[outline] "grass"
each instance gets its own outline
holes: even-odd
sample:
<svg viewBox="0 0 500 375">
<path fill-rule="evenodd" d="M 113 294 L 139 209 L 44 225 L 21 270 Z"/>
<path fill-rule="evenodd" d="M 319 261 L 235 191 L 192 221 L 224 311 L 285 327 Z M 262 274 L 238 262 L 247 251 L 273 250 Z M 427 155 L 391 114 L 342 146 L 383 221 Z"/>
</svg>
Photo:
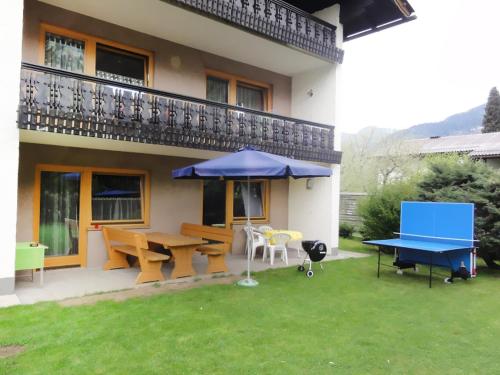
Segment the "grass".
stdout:
<svg viewBox="0 0 500 375">
<path fill-rule="evenodd" d="M 121 303 L 105 301 L 92 306 L 61 307 L 54 302 L 0 309 L 0 345 L 24 345 L 26 350 L 17 356 L 0 360 L 0 374 L 102 374 L 106 373 L 175 374 L 395 374 L 443 374 L 498 373 L 498 338 L 500 334 L 500 274 L 481 269 L 478 279 L 447 285 L 436 277 L 433 288 L 429 290 L 425 273 L 397 276 L 392 269 L 383 269 L 380 280 L 376 278 L 376 257 L 327 262 L 324 273 L 317 266 L 314 278 L 308 279 L 294 268 L 270 270 L 256 275 L 260 287 L 247 289 L 231 285 L 208 286 L 183 292 L 129 300 Z M 342 248 L 367 252 L 368 248 L 353 240 L 342 241 Z M 384 256 L 385 264 L 391 259 Z"/>
<path fill-rule="evenodd" d="M 366 245 L 364 245 L 358 237 L 353 237 L 351 238 L 340 238 L 339 248 L 345 250 L 373 254 L 377 253 L 376 252 L 374 247 Z"/>
</svg>

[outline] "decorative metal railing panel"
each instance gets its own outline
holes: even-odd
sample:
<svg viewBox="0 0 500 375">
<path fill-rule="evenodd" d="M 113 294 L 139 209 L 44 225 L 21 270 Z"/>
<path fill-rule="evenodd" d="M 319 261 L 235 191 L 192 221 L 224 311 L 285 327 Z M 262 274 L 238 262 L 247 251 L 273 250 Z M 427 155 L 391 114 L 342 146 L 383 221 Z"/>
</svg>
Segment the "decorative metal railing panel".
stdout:
<svg viewBox="0 0 500 375">
<path fill-rule="evenodd" d="M 189 9 L 255 33 L 273 40 L 302 50 L 333 62 L 342 63 L 344 51 L 336 47 L 336 26 L 328 23 L 282 0 L 163 0 L 170 3 Z"/>
<path fill-rule="evenodd" d="M 219 151 L 235 151 L 246 145 L 253 145 L 265 151 L 298 159 L 340 164 L 341 153 L 334 150 L 334 127 L 204 100 L 79 74 L 67 72 L 31 64 L 23 63 L 22 68 L 18 126 L 23 129 L 74 135 Z"/>
</svg>

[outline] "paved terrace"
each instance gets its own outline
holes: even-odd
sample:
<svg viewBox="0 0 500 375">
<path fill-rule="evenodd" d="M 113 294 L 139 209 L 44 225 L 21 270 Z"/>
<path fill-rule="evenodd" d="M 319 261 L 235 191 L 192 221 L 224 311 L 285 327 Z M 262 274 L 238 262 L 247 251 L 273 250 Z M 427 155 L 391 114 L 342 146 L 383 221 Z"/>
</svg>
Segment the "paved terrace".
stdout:
<svg viewBox="0 0 500 375">
<path fill-rule="evenodd" d="M 34 282 L 31 281 L 31 275 L 19 277 L 16 281 L 16 295 L 0 297 L 0 307 L 18 304 L 31 304 L 43 301 L 56 301 L 88 295 L 127 289 L 140 288 L 151 284 L 136 285 L 135 280 L 138 273 L 138 268 L 133 267 L 128 269 L 121 269 L 106 271 L 99 268 L 68 268 L 47 270 L 44 274 L 44 286 L 39 285 L 39 273 L 36 273 Z M 214 274 L 204 275 L 207 264 L 206 258 L 197 252 L 193 258 L 193 265 L 198 275 L 193 277 L 182 278 L 174 280 L 168 279 L 172 270 L 172 264 L 166 263 L 162 270 L 168 280 L 158 283 L 161 284 L 178 284 L 193 283 L 202 279 L 211 279 Z M 231 254 L 226 257 L 230 275 L 242 275 L 246 270 L 246 256 L 240 254 L 236 255 Z M 275 263 L 272 267 L 267 259 L 264 263 L 260 255 L 252 264 L 252 271 L 263 271 L 267 269 L 287 267 L 278 256 Z M 368 256 L 365 254 L 339 250 L 336 255 L 328 255 L 324 261 L 331 261 Z M 296 266 L 301 263 L 304 251 L 299 258 L 296 249 L 289 249 L 289 266 Z M 315 264 L 315 270 L 321 272 L 319 266 Z M 331 267 L 326 265 L 325 272 Z"/>
</svg>

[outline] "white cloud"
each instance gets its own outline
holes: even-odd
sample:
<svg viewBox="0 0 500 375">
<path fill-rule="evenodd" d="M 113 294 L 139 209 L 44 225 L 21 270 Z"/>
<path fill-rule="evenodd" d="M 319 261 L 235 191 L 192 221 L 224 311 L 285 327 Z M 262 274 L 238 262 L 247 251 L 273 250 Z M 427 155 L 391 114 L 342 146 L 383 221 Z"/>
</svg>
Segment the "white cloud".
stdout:
<svg viewBox="0 0 500 375">
<path fill-rule="evenodd" d="M 416 12 L 417 20 L 352 41 L 344 44 L 345 57 L 341 72 L 341 83 L 339 89 L 339 108 L 338 125 L 343 132 L 354 132 L 366 126 L 404 128 L 423 122 L 439 121 L 452 114 L 465 111 L 486 101 L 490 89 L 494 86 L 500 87 L 500 34 L 499 30 L 500 0 L 409 0 Z"/>
</svg>

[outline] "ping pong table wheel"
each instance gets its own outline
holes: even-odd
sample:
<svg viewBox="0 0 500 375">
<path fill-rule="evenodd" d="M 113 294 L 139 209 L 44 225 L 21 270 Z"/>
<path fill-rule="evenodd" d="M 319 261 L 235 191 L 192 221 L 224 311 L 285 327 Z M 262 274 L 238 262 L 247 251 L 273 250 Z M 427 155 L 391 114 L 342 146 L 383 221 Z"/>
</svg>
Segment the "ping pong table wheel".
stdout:
<svg viewBox="0 0 500 375">
<path fill-rule="evenodd" d="M 453 283 L 453 278 L 449 277 L 446 277 L 444 280 L 444 281 L 446 284 L 450 284 Z"/>
<path fill-rule="evenodd" d="M 403 275 L 403 270 L 398 268 L 396 272 L 398 275 Z"/>
<path fill-rule="evenodd" d="M 305 269 L 303 265 L 299 265 L 297 269 L 299 270 L 297 271 L 303 272 Z"/>
<path fill-rule="evenodd" d="M 312 278 L 314 274 L 312 270 L 308 270 L 306 274 L 308 278 Z"/>
</svg>

